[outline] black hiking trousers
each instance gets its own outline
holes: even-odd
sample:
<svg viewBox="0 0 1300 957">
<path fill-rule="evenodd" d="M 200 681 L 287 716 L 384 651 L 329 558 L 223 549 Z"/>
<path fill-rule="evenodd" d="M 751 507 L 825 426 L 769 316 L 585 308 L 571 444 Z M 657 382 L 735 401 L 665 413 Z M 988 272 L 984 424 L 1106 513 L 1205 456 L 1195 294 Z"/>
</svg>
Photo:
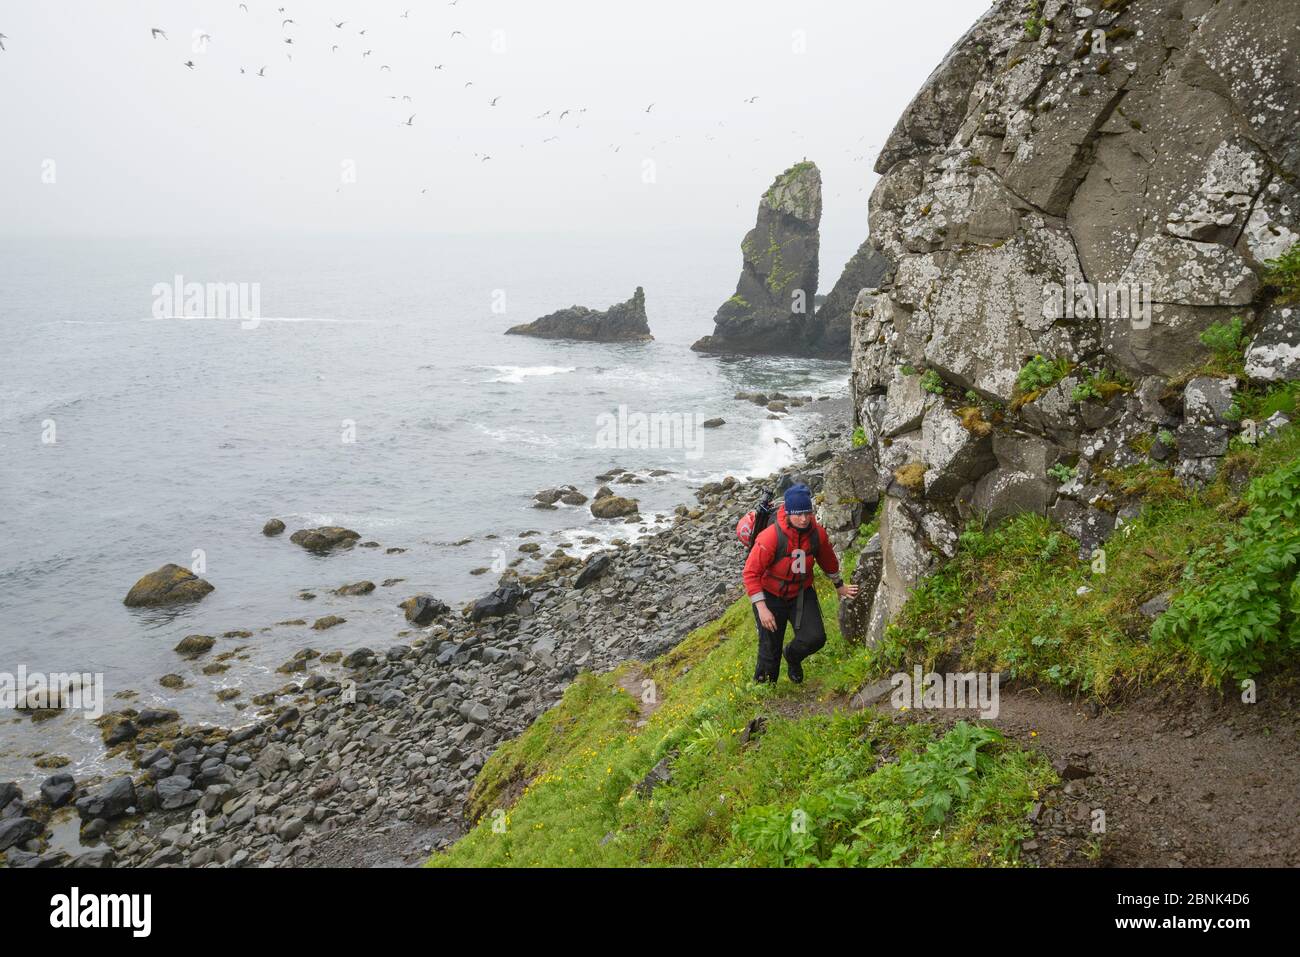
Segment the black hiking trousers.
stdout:
<svg viewBox="0 0 1300 957">
<path fill-rule="evenodd" d="M 765 603 L 775 619 L 776 630 L 769 631 L 763 627 L 758 617 L 758 606 L 754 604 L 754 613 L 758 634 L 758 650 L 754 680 L 776 682 L 779 677 L 785 631 L 787 622 L 794 623 L 798 602 L 798 596 L 787 599 L 766 595 Z M 810 585 L 804 592 L 803 608 L 799 626 L 793 629 L 794 637 L 784 652 L 798 664 L 823 647 L 827 639 L 815 589 Z"/>
</svg>

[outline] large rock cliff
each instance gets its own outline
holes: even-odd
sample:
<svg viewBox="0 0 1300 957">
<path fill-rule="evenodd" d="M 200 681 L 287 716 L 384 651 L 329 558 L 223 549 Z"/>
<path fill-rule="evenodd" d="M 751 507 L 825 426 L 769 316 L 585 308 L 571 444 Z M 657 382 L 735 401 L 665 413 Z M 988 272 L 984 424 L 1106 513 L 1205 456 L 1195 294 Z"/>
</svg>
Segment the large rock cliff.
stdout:
<svg viewBox="0 0 1300 957">
<path fill-rule="evenodd" d="M 941 62 L 899 120 L 876 162 L 879 181 L 870 200 L 870 242 L 894 264 L 878 288 L 863 289 L 852 311 L 854 411 L 882 491 L 879 560 L 861 564 L 865 596 L 855 614 L 874 642 L 917 581 L 954 549 L 965 522 L 1029 511 L 1050 515 L 1079 540 L 1084 558 L 1138 508 L 1103 472 L 1137 465 L 1168 466 L 1188 485 L 1209 479 L 1242 423 L 1233 396 L 1251 378 L 1273 381 L 1300 376 L 1296 310 L 1272 300 L 1263 266 L 1300 240 L 1300 5 L 1293 0 L 1101 0 L 1092 4 L 998 0 Z M 1214 365 L 1200 334 L 1229 328 L 1240 317 L 1247 337 L 1245 377 Z"/>
<path fill-rule="evenodd" d="M 812 320 L 818 278 L 819 226 L 822 209 L 821 175 L 815 163 L 803 161 L 780 173 L 760 199 L 756 224 L 742 240 L 743 267 L 735 294 L 720 307 L 714 319 L 715 332 L 698 340 L 691 348 L 699 352 L 761 354 L 817 354 L 817 326 Z"/>
</svg>

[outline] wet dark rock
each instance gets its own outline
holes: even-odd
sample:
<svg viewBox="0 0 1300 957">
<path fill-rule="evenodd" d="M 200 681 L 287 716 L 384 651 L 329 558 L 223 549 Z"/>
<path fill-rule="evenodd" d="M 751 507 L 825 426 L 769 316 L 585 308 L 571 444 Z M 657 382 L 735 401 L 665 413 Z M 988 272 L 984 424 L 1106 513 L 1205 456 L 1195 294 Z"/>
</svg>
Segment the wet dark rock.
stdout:
<svg viewBox="0 0 1300 957">
<path fill-rule="evenodd" d="M 375 590 L 375 584 L 370 581 L 362 581 L 344 585 L 334 590 L 334 594 L 341 596 L 357 596 L 367 594 Z"/>
<path fill-rule="evenodd" d="M 351 548 L 360 538 L 359 532 L 337 526 L 324 526 L 298 530 L 290 536 L 290 541 L 310 551 L 317 553 L 327 553 L 337 547 Z"/>
<path fill-rule="evenodd" d="M 163 606 L 200 600 L 215 589 L 210 583 L 200 578 L 188 569 L 174 564 L 168 564 L 140 578 L 132 587 L 124 599 L 124 604 L 130 607 L 150 607 Z"/>
<path fill-rule="evenodd" d="M 186 636 L 173 649 L 184 657 L 191 659 L 199 657 L 211 649 L 215 643 L 215 638 L 208 636 L 195 634 Z"/>
<path fill-rule="evenodd" d="M 122 816 L 136 802 L 136 791 L 130 775 L 122 775 L 107 782 L 94 791 L 76 800 L 74 805 L 83 821 L 88 821 L 98 818 L 109 820 Z"/>
<path fill-rule="evenodd" d="M 6 851 L 20 844 L 25 844 L 29 841 L 40 836 L 45 830 L 45 825 L 34 818 L 26 817 L 11 817 L 0 822 L 0 851 Z"/>
<path fill-rule="evenodd" d="M 523 588 L 515 582 L 507 582 L 488 595 L 475 601 L 471 608 L 469 616 L 471 621 L 477 622 L 485 618 L 504 616 L 512 612 L 526 594 Z"/>
<path fill-rule="evenodd" d="M 400 604 L 405 613 L 406 620 L 418 626 L 423 627 L 431 624 L 437 619 L 448 613 L 451 609 L 445 603 L 429 595 L 418 595 L 407 599 Z"/>
<path fill-rule="evenodd" d="M 608 571 L 612 563 L 612 557 L 606 553 L 598 553 L 587 560 L 574 582 L 574 588 L 583 588 L 598 579 Z"/>
</svg>

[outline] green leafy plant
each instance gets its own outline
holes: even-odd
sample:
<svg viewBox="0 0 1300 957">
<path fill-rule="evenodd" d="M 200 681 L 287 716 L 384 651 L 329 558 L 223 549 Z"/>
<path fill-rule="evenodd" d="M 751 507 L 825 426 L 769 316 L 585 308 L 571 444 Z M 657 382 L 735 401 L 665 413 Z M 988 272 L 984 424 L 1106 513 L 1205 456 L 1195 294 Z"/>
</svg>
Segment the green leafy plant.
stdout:
<svg viewBox="0 0 1300 957">
<path fill-rule="evenodd" d="M 1300 242 L 1296 242 L 1280 256 L 1265 263 L 1264 281 L 1267 286 L 1274 291 L 1274 301 L 1280 304 L 1300 304 Z"/>
<path fill-rule="evenodd" d="M 693 734 L 690 741 L 683 747 L 687 753 L 694 754 L 706 752 L 715 747 L 726 732 L 715 724 L 712 720 L 703 720 Z"/>
<path fill-rule="evenodd" d="M 1245 347 L 1244 322 L 1240 316 L 1231 318 L 1227 323 L 1215 322 L 1199 335 L 1199 341 L 1218 357 L 1229 359 L 1238 356 Z"/>
<path fill-rule="evenodd" d="M 1173 433 L 1167 429 L 1162 429 L 1157 433 L 1157 437 L 1161 444 L 1172 449 L 1176 443 L 1176 439 Z"/>
<path fill-rule="evenodd" d="M 864 794 L 861 785 L 837 784 L 802 796 L 793 807 L 766 805 L 751 807 L 732 823 L 732 835 L 751 850 L 753 863 L 763 866 L 801 867 L 814 866 L 893 866 L 919 851 L 916 863 L 923 863 L 928 850 L 942 848 L 936 832 L 994 769 L 994 758 L 984 748 L 1004 739 L 997 731 L 962 721 L 942 737 L 928 744 L 924 751 L 905 754 L 896 765 L 883 767 Z"/>
<path fill-rule="evenodd" d="M 1071 367 L 1069 360 L 1061 356 L 1051 361 L 1040 354 L 1032 357 L 1020 371 L 1017 377 L 1017 389 L 1022 395 L 1041 391 L 1052 386 L 1069 374 Z"/>
<path fill-rule="evenodd" d="M 853 431 L 851 440 L 853 448 L 860 448 L 866 445 L 868 441 L 864 428 L 858 425 Z"/>
<path fill-rule="evenodd" d="M 1238 678 L 1251 676 L 1268 665 L 1300 650 L 1300 513 L 1300 458 L 1254 481 L 1244 497 L 1248 510 L 1238 529 L 1221 545 L 1197 549 L 1185 570 L 1183 588 L 1152 628 L 1153 641 L 1185 640 L 1215 667 Z"/>
<path fill-rule="evenodd" d="M 1040 16 L 1039 0 L 1032 0 L 1029 15 L 1024 22 L 1024 38 L 1034 41 L 1038 40 L 1047 23 L 1046 19 Z"/>
<path fill-rule="evenodd" d="M 1046 471 L 1049 476 L 1061 484 L 1071 481 L 1077 473 L 1075 469 L 1068 466 L 1063 463 L 1056 463 Z"/>
<path fill-rule="evenodd" d="M 920 387 L 925 391 L 936 395 L 943 394 L 945 387 L 943 380 L 936 371 L 928 368 L 922 376 L 920 382 Z"/>
<path fill-rule="evenodd" d="M 1108 370 L 1104 369 L 1092 374 L 1074 388 L 1072 395 L 1073 401 L 1081 403 L 1089 400 L 1098 401 L 1108 401 L 1116 394 L 1123 391 L 1127 391 L 1130 387 L 1121 381 Z"/>
<path fill-rule="evenodd" d="M 985 745 L 1002 740 L 1002 736 L 990 728 L 959 722 L 948 735 L 929 745 L 923 754 L 901 764 L 901 773 L 910 790 L 917 795 L 911 802 L 912 807 L 922 812 L 923 822 L 928 825 L 941 823 L 958 800 L 966 797 L 976 776 L 987 767 L 989 758 L 979 750 Z"/>
<path fill-rule="evenodd" d="M 1095 385 L 1090 379 L 1080 383 L 1074 389 L 1072 395 L 1073 402 L 1080 403 L 1091 400 L 1100 400 L 1102 397 L 1100 392 Z"/>
<path fill-rule="evenodd" d="M 916 370 L 915 367 L 909 364 L 903 364 L 900 368 L 901 375 L 910 376 L 916 374 Z"/>
</svg>

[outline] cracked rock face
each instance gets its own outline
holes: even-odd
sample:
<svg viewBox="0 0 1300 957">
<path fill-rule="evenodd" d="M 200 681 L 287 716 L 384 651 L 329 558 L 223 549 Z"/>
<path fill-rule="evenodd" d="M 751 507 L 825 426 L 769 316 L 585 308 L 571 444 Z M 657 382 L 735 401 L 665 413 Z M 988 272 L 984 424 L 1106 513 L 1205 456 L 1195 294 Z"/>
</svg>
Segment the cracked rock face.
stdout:
<svg viewBox="0 0 1300 957">
<path fill-rule="evenodd" d="M 890 261 L 878 285 L 865 284 L 850 311 L 854 411 L 876 460 L 882 491 L 879 576 L 872 608 L 858 610 L 873 641 L 918 579 L 951 549 L 949 533 L 965 520 L 1001 519 L 1025 511 L 1053 516 L 1082 541 L 1084 554 L 1112 533 L 1120 502 L 1102 478 L 1107 470 L 1150 461 L 1193 485 L 1209 480 L 1236 429 L 1235 380 L 1188 376 L 1210 357 L 1199 335 L 1211 325 L 1240 315 L 1250 336 L 1245 369 L 1253 380 L 1278 381 L 1300 377 L 1300 315 L 1295 307 L 1271 304 L 1260 271 L 1300 239 L 1300 7 L 1292 0 L 1148 0 L 1084 5 L 1044 0 L 1039 35 L 1029 37 L 1020 0 L 996 0 L 937 67 L 899 120 L 877 160 L 878 182 L 869 201 L 870 244 Z M 1049 361 L 1052 375 L 1036 382 L 1021 375 L 1035 355 Z"/>
<path fill-rule="evenodd" d="M 821 175 L 815 163 L 805 161 L 792 166 L 777 177 L 760 200 L 756 224 L 742 242 L 743 266 L 735 294 L 718 308 L 713 335 L 704 336 L 691 347 L 697 352 L 719 353 L 822 355 L 836 347 L 822 345 L 822 327 L 813 317 L 818 278 L 819 226 L 822 209 Z"/>
</svg>

